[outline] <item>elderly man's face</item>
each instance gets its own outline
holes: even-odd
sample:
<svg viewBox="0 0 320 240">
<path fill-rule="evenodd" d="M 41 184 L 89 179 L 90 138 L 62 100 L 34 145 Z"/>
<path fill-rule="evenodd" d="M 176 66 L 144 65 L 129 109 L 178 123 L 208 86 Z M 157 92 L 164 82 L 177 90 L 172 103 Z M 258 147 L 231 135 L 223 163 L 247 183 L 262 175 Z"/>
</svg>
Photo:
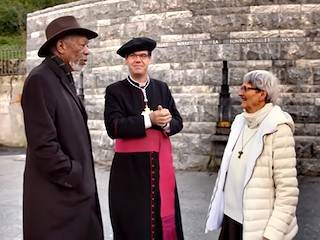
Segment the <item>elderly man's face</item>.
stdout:
<svg viewBox="0 0 320 240">
<path fill-rule="evenodd" d="M 89 42 L 88 38 L 84 36 L 72 35 L 73 36 L 68 36 L 62 40 L 65 46 L 63 54 L 63 58 L 64 62 L 70 66 L 71 70 L 76 71 L 80 71 L 85 66 L 88 59 L 89 52 L 88 43 Z"/>
</svg>

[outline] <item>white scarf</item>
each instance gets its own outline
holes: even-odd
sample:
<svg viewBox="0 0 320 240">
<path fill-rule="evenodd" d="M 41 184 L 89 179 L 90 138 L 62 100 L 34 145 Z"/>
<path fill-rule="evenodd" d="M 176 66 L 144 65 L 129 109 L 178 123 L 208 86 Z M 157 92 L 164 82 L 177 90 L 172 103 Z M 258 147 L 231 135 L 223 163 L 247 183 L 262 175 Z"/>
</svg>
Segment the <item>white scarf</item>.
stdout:
<svg viewBox="0 0 320 240">
<path fill-rule="evenodd" d="M 266 103 L 264 107 L 253 113 L 249 113 L 245 111 L 243 114 L 244 114 L 244 118 L 246 119 L 246 124 L 247 122 L 248 127 L 252 129 L 258 127 L 260 124 L 268 114 L 271 110 L 273 108 L 273 104 L 271 103 Z"/>
</svg>

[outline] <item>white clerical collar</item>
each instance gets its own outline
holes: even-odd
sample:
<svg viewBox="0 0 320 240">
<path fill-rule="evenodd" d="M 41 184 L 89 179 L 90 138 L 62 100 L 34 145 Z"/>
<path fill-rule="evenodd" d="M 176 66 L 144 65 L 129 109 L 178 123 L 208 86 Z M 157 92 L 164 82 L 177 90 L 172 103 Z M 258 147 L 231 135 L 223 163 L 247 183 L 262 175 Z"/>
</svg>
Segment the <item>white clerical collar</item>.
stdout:
<svg viewBox="0 0 320 240">
<path fill-rule="evenodd" d="M 145 82 L 143 83 L 141 83 L 135 80 L 134 79 L 131 75 L 128 76 L 129 80 L 130 80 L 136 84 L 140 87 L 144 87 L 148 84 L 150 80 L 149 75 L 147 75 L 147 78 Z"/>
</svg>

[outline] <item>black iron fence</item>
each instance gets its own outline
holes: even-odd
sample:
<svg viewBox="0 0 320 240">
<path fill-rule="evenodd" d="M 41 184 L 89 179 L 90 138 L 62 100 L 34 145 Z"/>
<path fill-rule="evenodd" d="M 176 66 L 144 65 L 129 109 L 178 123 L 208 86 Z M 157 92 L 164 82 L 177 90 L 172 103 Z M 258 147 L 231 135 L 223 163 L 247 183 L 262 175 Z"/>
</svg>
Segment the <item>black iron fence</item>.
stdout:
<svg viewBox="0 0 320 240">
<path fill-rule="evenodd" d="M 0 48 L 0 76 L 13 75 L 20 75 L 25 74 L 26 70 L 25 65 L 25 59 L 26 55 L 25 50 L 24 48 Z"/>
</svg>

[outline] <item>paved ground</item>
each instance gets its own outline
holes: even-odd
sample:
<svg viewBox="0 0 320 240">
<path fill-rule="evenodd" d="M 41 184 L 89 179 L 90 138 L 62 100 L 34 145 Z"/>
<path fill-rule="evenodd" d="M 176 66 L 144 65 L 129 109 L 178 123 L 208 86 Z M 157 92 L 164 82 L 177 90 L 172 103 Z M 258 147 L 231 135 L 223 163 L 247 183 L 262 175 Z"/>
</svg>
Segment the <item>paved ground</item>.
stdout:
<svg viewBox="0 0 320 240">
<path fill-rule="evenodd" d="M 22 240 L 22 214 L 21 210 L 22 202 L 22 179 L 24 164 L 24 155 L 18 155 L 19 151 L 11 152 L 0 152 L 0 240 Z M 212 189 L 217 174 L 202 173 L 198 172 L 177 172 L 177 181 L 179 189 L 181 207 L 184 231 L 186 240 L 216 240 L 218 233 L 214 232 L 209 234 L 203 234 L 206 213 Z M 299 233 L 296 239 L 301 240 L 313 240 L 320 239 L 320 178 L 304 177 L 299 178 L 300 186 L 300 197 L 298 209 Z M 110 240 L 112 239 L 111 229 L 107 204 L 107 185 L 109 176 L 109 172 L 104 170 L 101 166 L 97 166 L 96 170 L 101 204 L 104 223 L 105 239 Z"/>
</svg>

